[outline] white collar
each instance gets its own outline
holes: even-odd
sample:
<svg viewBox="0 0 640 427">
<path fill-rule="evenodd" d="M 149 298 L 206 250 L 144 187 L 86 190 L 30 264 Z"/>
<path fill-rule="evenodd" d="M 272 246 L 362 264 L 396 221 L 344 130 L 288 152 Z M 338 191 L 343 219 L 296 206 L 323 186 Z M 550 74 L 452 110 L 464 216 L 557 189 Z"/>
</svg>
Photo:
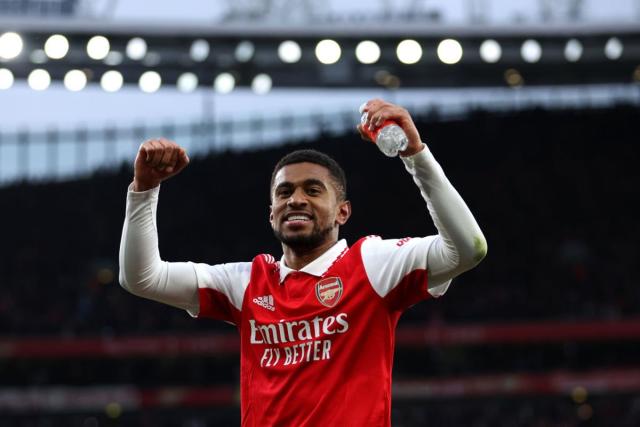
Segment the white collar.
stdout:
<svg viewBox="0 0 640 427">
<path fill-rule="evenodd" d="M 307 273 L 320 278 L 333 264 L 338 259 L 345 253 L 348 247 L 345 239 L 341 239 L 316 259 L 298 271 Z M 288 274 L 296 271 L 286 266 L 284 260 L 284 254 L 279 262 L 280 266 L 279 270 L 280 274 L 280 284 L 283 283 Z"/>
</svg>

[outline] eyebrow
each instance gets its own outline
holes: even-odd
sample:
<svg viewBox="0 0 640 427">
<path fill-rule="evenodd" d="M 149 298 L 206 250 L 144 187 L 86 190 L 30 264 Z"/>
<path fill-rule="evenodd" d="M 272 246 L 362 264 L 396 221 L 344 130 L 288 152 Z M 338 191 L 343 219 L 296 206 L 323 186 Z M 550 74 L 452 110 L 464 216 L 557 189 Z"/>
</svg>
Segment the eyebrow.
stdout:
<svg viewBox="0 0 640 427">
<path fill-rule="evenodd" d="M 302 185 L 305 186 L 317 185 L 320 186 L 325 189 L 327 188 L 323 181 L 313 178 L 311 178 L 304 181 L 303 181 Z M 289 188 L 294 186 L 294 183 L 287 181 L 286 181 L 279 184 L 275 187 L 274 191 L 276 191 L 281 188 Z"/>
</svg>

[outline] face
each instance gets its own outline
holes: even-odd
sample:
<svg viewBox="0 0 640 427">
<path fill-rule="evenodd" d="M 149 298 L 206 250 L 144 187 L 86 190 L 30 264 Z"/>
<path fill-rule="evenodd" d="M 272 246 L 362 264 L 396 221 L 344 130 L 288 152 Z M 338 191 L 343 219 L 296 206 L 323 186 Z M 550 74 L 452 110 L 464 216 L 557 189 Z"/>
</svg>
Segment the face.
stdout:
<svg viewBox="0 0 640 427">
<path fill-rule="evenodd" d="M 328 242 L 337 240 L 339 226 L 345 224 L 350 215 L 350 205 L 348 201 L 339 201 L 337 192 L 329 172 L 325 167 L 312 163 L 305 162 L 286 165 L 278 171 L 275 177 L 271 196 L 272 202 L 270 216 L 270 221 L 276 237 L 283 243 L 295 249 L 304 250 L 312 249 Z"/>
</svg>

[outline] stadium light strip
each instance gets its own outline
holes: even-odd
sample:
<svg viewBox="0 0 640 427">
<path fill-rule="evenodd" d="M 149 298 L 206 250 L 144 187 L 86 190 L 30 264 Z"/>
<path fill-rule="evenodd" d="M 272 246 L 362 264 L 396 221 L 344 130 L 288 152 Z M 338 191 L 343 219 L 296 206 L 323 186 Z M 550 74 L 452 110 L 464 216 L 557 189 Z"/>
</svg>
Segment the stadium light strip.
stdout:
<svg viewBox="0 0 640 427">
<path fill-rule="evenodd" d="M 385 43 L 387 49 L 395 49 L 398 61 L 407 64 L 415 64 L 422 58 L 426 42 L 418 40 L 408 39 L 402 40 L 398 39 L 394 48 L 392 41 Z M 0 57 L 6 61 L 15 59 L 21 55 L 24 45 L 36 45 L 28 42 L 30 37 L 13 32 L 7 32 L 0 35 Z M 442 39 L 430 38 L 428 44 L 437 44 L 436 50 L 430 48 L 426 51 L 435 51 L 439 59 L 445 64 L 455 63 L 462 58 L 462 45 L 457 39 Z M 59 34 L 51 34 L 43 46 L 36 46 L 34 50 L 44 50 L 49 58 L 58 60 L 63 59 L 72 48 L 78 48 L 78 42 L 71 46 L 67 36 Z M 340 41 L 331 39 L 322 39 L 315 46 L 315 51 L 318 62 L 325 64 L 332 64 L 341 61 L 343 48 Z M 106 60 L 114 46 L 114 41 L 103 35 L 96 35 L 89 38 L 84 45 L 86 49 L 86 55 L 93 60 L 100 61 Z M 375 63 L 381 54 L 381 44 L 371 40 L 363 39 L 357 45 L 354 52 L 362 64 Z M 117 52 L 125 52 L 132 61 L 142 61 L 147 54 L 147 41 L 141 37 L 133 37 L 121 46 L 117 46 Z M 277 46 L 279 56 L 282 62 L 291 63 L 298 62 L 302 54 L 299 42 L 287 40 Z M 193 39 L 188 55 L 194 63 L 206 61 L 211 55 L 210 41 L 202 38 Z M 541 59 L 541 45 L 534 39 L 523 39 L 521 43 L 522 59 L 527 62 L 535 62 Z M 251 61 L 256 49 L 254 42 L 247 40 L 243 40 L 236 45 L 234 55 L 238 63 L 245 63 Z M 612 60 L 617 60 L 623 53 L 623 44 L 619 37 L 609 37 L 603 47 L 602 54 Z M 500 50 L 499 42 L 488 37 L 482 43 L 483 47 L 480 51 L 489 51 L 488 58 L 500 57 L 496 50 Z M 566 40 L 575 45 L 580 39 L 568 36 Z M 483 52 L 482 57 L 488 57 Z M 486 61 L 493 62 L 493 58 Z"/>
</svg>

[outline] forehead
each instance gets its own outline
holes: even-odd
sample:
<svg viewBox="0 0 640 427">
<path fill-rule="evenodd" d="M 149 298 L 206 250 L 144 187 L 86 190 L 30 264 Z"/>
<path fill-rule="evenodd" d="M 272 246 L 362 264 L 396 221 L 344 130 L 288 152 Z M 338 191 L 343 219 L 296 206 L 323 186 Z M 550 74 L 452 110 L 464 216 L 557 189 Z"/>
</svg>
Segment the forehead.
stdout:
<svg viewBox="0 0 640 427">
<path fill-rule="evenodd" d="M 280 184 L 286 182 L 294 184 L 300 184 L 311 179 L 320 181 L 326 184 L 331 183 L 331 177 L 328 169 L 323 166 L 313 163 L 305 162 L 286 165 L 276 172 L 274 180 L 274 188 Z"/>
</svg>

